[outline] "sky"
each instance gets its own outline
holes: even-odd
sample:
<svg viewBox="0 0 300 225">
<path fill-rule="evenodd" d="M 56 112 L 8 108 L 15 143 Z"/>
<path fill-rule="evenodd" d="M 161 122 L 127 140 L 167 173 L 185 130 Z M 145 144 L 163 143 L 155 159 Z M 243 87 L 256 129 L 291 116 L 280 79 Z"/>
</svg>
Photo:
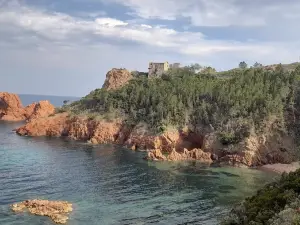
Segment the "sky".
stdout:
<svg viewBox="0 0 300 225">
<path fill-rule="evenodd" d="M 240 61 L 245 61 L 250 65 L 259 62 L 263 64 L 288 63 L 299 61 L 300 51 L 300 32 L 298 22 L 300 18 L 300 1 L 296 0 L 141 0 L 0 0 L 0 91 L 28 94 L 37 94 L 67 96 L 84 96 L 94 89 L 102 87 L 107 72 L 112 68 L 126 68 L 130 70 L 147 71 L 149 62 L 179 62 L 184 65 L 195 63 L 205 66 L 212 66 L 219 70 L 224 70 L 237 67 Z"/>
</svg>

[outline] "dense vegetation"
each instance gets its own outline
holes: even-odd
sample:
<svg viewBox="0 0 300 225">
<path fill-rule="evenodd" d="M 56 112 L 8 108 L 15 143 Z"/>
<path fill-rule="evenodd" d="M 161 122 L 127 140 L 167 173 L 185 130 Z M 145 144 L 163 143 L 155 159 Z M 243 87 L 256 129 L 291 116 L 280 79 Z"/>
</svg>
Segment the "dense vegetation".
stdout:
<svg viewBox="0 0 300 225">
<path fill-rule="evenodd" d="M 232 210 L 229 217 L 224 220 L 222 224 L 225 225 L 299 225 L 300 223 L 300 170 L 288 174 L 284 174 L 279 181 L 266 185 L 263 189 L 259 190 L 255 196 L 246 199 L 243 203 Z"/>
<path fill-rule="evenodd" d="M 145 122 L 156 131 L 161 131 L 167 126 L 181 127 L 190 124 L 214 127 L 219 133 L 221 139 L 224 144 L 236 143 L 249 134 L 252 128 L 261 129 L 265 121 L 271 116 L 276 118 L 278 130 L 286 131 L 288 126 L 287 117 L 295 118 L 298 95 L 297 83 L 300 69 L 285 72 L 280 66 L 273 71 L 266 70 L 262 68 L 238 69 L 218 74 L 213 70 L 197 73 L 191 68 L 187 68 L 172 70 L 158 79 L 149 79 L 143 75 L 139 76 L 120 89 L 110 91 L 103 89 L 96 89 L 79 101 L 68 105 L 68 109 L 77 114 L 83 112 L 92 115 L 111 115 L 125 118 L 132 123 Z"/>
</svg>

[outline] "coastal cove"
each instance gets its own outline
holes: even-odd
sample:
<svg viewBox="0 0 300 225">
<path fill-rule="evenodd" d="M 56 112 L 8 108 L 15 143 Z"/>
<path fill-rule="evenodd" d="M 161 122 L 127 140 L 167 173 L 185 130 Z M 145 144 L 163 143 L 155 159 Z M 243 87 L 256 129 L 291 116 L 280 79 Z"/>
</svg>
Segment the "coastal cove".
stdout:
<svg viewBox="0 0 300 225">
<path fill-rule="evenodd" d="M 9 210 L 8 206 L 14 202 L 37 198 L 53 200 L 60 199 L 72 202 L 75 210 L 70 214 L 69 225 L 86 224 L 97 225 L 100 221 L 102 225 L 120 224 L 218 224 L 220 220 L 230 209 L 234 205 L 246 197 L 251 195 L 265 184 L 279 177 L 274 173 L 248 169 L 227 167 L 221 168 L 211 168 L 199 163 L 188 163 L 152 162 L 143 160 L 143 153 L 133 151 L 112 145 L 90 145 L 79 142 L 57 138 L 35 137 L 20 137 L 11 131 L 23 123 L 0 122 L 0 150 L 1 158 L 0 165 L 1 187 L 0 206 L 2 214 L 0 218 L 0 224 L 6 225 L 17 224 L 53 224 L 48 218 L 23 214 L 15 214 Z"/>
</svg>

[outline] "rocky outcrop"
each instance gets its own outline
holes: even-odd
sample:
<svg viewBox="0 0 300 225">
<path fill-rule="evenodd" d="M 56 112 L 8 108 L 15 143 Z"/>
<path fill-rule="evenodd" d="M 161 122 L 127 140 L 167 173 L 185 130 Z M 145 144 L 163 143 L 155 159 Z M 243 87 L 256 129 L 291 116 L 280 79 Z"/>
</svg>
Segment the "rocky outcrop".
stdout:
<svg viewBox="0 0 300 225">
<path fill-rule="evenodd" d="M 68 114 L 66 113 L 61 113 L 50 117 L 36 118 L 31 120 L 23 126 L 17 129 L 16 132 L 21 135 L 24 136 L 52 136 L 57 137 L 64 136 L 68 135 Z"/>
<path fill-rule="evenodd" d="M 147 160 L 162 161 L 179 161 L 196 160 L 200 162 L 206 163 L 210 163 L 209 164 L 213 162 L 212 158 L 212 154 L 208 152 L 204 152 L 200 149 L 196 149 L 190 150 L 184 149 L 182 153 L 178 152 L 174 149 L 172 150 L 170 154 L 168 154 L 164 155 L 160 149 L 155 149 L 150 151 L 149 151 L 147 156 L 146 158 Z"/>
<path fill-rule="evenodd" d="M 218 162 L 223 165 L 240 166 L 259 166 L 268 164 L 281 163 L 287 164 L 293 162 L 297 157 L 297 147 L 293 137 L 286 135 L 277 133 L 273 131 L 271 131 L 260 135 L 252 134 L 247 138 L 237 144 L 231 145 L 222 145 L 215 133 L 206 134 L 203 143 L 203 150 L 207 152 L 211 152 L 218 157 Z"/>
<path fill-rule="evenodd" d="M 38 200 L 26 200 L 26 201 L 18 203 L 11 205 L 11 209 L 15 212 L 23 212 L 27 211 L 30 213 L 35 215 L 46 216 L 50 217 L 54 222 L 60 224 L 64 224 L 67 222 L 68 218 L 68 213 L 72 211 L 72 204 L 65 201 L 58 201 Z"/>
<path fill-rule="evenodd" d="M 41 117 L 47 117 L 55 113 L 55 108 L 49 101 L 45 100 L 46 101 L 41 101 L 35 104 L 34 105 L 33 110 L 31 114 L 27 114 L 27 119 L 29 119 L 29 120 Z M 27 109 L 26 113 L 27 111 L 28 113 L 28 107 L 26 107 L 25 110 Z"/>
<path fill-rule="evenodd" d="M 119 88 L 123 86 L 130 80 L 134 77 L 132 75 L 128 70 L 124 69 L 117 69 L 115 68 L 111 70 L 106 74 L 106 79 L 102 87 L 108 90 L 111 90 Z"/>
<path fill-rule="evenodd" d="M 26 119 L 26 117 L 24 111 L 23 106 L 20 99 L 18 95 L 10 93 L 4 92 L 0 92 L 0 120 L 13 121 L 21 121 Z"/>
<path fill-rule="evenodd" d="M 10 93 L 4 92 L 0 92 L 0 120 L 11 121 L 18 121 L 29 120 L 33 118 L 44 117 L 46 117 L 52 114 L 54 114 L 55 110 L 54 106 L 48 101 L 41 101 L 37 103 L 33 103 L 24 108 L 18 95 Z"/>
<path fill-rule="evenodd" d="M 76 140 L 85 141 L 94 144 L 105 144 L 109 143 L 122 145 L 133 150 L 149 150 L 147 159 L 152 160 L 165 160 L 169 161 L 190 160 L 197 160 L 205 162 L 211 162 L 213 161 L 222 165 L 243 166 L 250 166 L 250 167 L 276 163 L 290 163 L 297 157 L 296 146 L 292 137 L 287 136 L 273 132 L 269 132 L 268 135 L 258 135 L 252 134 L 239 143 L 232 145 L 223 145 L 220 141 L 216 132 L 212 130 L 208 133 L 198 130 L 190 128 L 181 130 L 170 129 L 159 135 L 152 133 L 146 124 L 139 124 L 130 126 L 119 119 L 109 121 L 90 119 L 87 117 L 77 116 L 71 117 L 66 112 L 48 117 L 33 118 L 25 125 L 16 130 L 17 134 L 32 136 L 66 136 Z"/>
<path fill-rule="evenodd" d="M 71 139 L 90 142 L 91 143 L 96 144 L 117 143 L 122 129 L 123 125 L 122 121 L 118 120 L 112 121 L 111 122 L 103 121 L 91 120 L 85 117 L 81 117 L 77 116 L 73 117 L 69 116 L 68 113 L 60 113 L 49 117 L 45 117 L 37 118 L 31 120 L 26 124 L 20 128 L 16 129 L 17 134 L 25 136 L 52 136 L 57 137 L 66 136 L 71 138 Z"/>
</svg>

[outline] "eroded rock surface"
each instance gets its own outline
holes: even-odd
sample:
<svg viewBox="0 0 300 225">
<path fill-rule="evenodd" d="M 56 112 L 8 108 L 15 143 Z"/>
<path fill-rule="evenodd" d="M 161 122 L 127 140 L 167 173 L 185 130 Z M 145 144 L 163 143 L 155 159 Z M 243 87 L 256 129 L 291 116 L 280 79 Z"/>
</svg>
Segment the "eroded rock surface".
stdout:
<svg viewBox="0 0 300 225">
<path fill-rule="evenodd" d="M 29 119 L 29 120 L 41 117 L 47 117 L 55 113 L 55 108 L 49 101 L 45 100 L 43 101 L 41 101 L 35 104 L 33 109 L 32 113 L 27 115 L 28 116 L 27 119 Z"/>
<path fill-rule="evenodd" d="M 207 152 L 204 152 L 200 149 L 195 149 L 188 151 L 190 150 L 184 149 L 181 153 L 176 151 L 175 149 L 172 150 L 170 154 L 166 154 L 164 155 L 160 149 L 155 149 L 148 152 L 148 156 L 146 158 L 147 160 L 162 161 L 178 161 L 195 160 L 205 163 L 209 163 L 209 164 L 213 162 L 211 153 Z"/>
<path fill-rule="evenodd" d="M 115 68 L 111 70 L 106 74 L 106 79 L 102 87 L 108 90 L 111 90 L 119 88 L 123 86 L 130 80 L 134 77 L 132 75 L 128 70 L 124 69 L 117 69 Z"/>
<path fill-rule="evenodd" d="M 4 92 L 0 92 L 0 120 L 13 121 L 21 121 L 26 119 L 24 111 L 23 106 L 20 99 L 18 95 L 10 93 Z"/>
<path fill-rule="evenodd" d="M 27 106 L 28 107 L 23 107 L 22 103 L 18 95 L 10 93 L 4 92 L 0 92 L 0 120 L 11 121 L 20 121 L 29 120 L 33 118 L 43 117 L 47 117 L 55 112 L 55 107 L 48 101 L 41 101 L 37 103 L 33 103 Z"/>
<path fill-rule="evenodd" d="M 86 141 L 95 144 L 119 144 L 133 150 L 149 150 L 147 159 L 152 160 L 165 160 L 169 161 L 190 160 L 196 160 L 206 162 L 215 162 L 223 165 L 256 167 L 267 164 L 280 163 L 291 163 L 296 157 L 295 144 L 292 137 L 282 135 L 279 136 L 272 132 L 267 135 L 258 135 L 252 134 L 239 143 L 232 145 L 223 145 L 214 131 L 206 132 L 197 131 L 189 129 L 183 130 L 170 129 L 159 135 L 151 132 L 149 127 L 145 124 L 127 125 L 121 119 L 117 119 L 109 121 L 90 119 L 88 117 L 76 116 L 72 117 L 66 113 L 45 117 L 33 118 L 25 125 L 16 130 L 18 134 L 22 135 L 37 136 L 66 136 L 75 140 Z"/>
<path fill-rule="evenodd" d="M 11 205 L 11 209 L 15 212 L 23 212 L 27 211 L 34 215 L 47 216 L 51 218 L 54 222 L 60 224 L 64 224 L 67 222 L 68 218 L 68 213 L 72 211 L 72 204 L 66 201 L 56 201 L 40 200 L 34 199 L 36 200 L 28 200 L 18 203 Z"/>
</svg>

